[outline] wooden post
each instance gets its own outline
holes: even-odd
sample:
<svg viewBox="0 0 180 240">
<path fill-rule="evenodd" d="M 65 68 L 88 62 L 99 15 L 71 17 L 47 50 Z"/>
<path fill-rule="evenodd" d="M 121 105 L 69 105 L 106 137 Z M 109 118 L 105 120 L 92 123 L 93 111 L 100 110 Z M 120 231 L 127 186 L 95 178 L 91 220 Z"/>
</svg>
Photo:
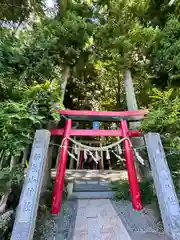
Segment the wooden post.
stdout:
<svg viewBox="0 0 180 240">
<path fill-rule="evenodd" d="M 80 152 L 81 152 L 79 148 L 78 151 L 77 158 L 76 169 L 79 169 L 80 157 Z"/>
<path fill-rule="evenodd" d="M 69 169 L 74 169 L 74 159 L 71 155 L 70 157 L 70 160 Z M 75 154 L 75 149 L 74 151 L 75 144 L 72 144 L 72 149 L 71 153 L 74 154 Z M 72 137 L 74 138 L 75 141 L 76 139 L 76 137 Z"/>
<path fill-rule="evenodd" d="M 47 130 L 37 130 L 35 136 L 33 144 L 28 168 L 27 173 L 23 187 L 18 207 L 17 208 L 16 216 L 11 237 L 11 240 L 21 240 L 19 239 L 28 240 L 32 240 L 34 232 L 37 213 L 40 196 L 43 180 L 45 169 L 46 162 L 47 158 L 47 154 L 50 138 L 50 132 Z"/>
<path fill-rule="evenodd" d="M 74 169 L 74 159 L 71 155 L 70 158 L 69 169 Z M 72 149 L 71 153 L 74 154 L 75 154 L 74 148 L 75 144 L 72 144 Z"/>
<path fill-rule="evenodd" d="M 85 151 L 80 151 L 79 162 L 79 169 L 82 169 L 83 164 L 84 152 Z"/>
<path fill-rule="evenodd" d="M 180 209 L 179 204 L 171 175 L 167 162 L 165 155 L 159 133 L 149 133 L 145 135 L 145 136 L 150 164 L 151 165 L 152 173 L 153 178 L 159 205 L 165 233 L 174 240 L 180 239 Z"/>
<path fill-rule="evenodd" d="M 70 169 L 74 169 L 74 157 L 73 159 L 71 155 L 70 158 L 69 170 Z M 73 129 L 76 129 L 79 125 L 79 123 L 76 123 L 76 124 Z M 72 148 L 72 154 L 75 154 L 75 150 L 76 149 Z M 75 136 L 71 138 L 75 139 L 73 140 L 76 140 L 76 136 Z M 72 144 L 72 147 L 75 147 L 75 144 Z"/>
<path fill-rule="evenodd" d="M 100 158 L 101 164 L 101 169 L 104 169 L 104 165 L 103 156 L 102 146 L 102 142 L 100 142 L 101 152 L 100 150 L 101 160 Z"/>
<path fill-rule="evenodd" d="M 128 68 L 124 72 L 124 82 L 126 97 L 126 102 L 128 111 L 134 110 L 138 110 L 138 107 L 135 92 L 132 79 L 131 72 Z M 149 177 L 149 163 L 146 161 L 145 160 L 144 166 L 140 165 L 138 161 L 136 161 L 135 164 L 136 168 L 138 172 L 138 175 L 142 176 L 144 175 L 147 177 Z M 132 138 L 133 147 L 140 148 L 144 146 L 144 141 L 143 137 L 135 137 L 137 138 Z M 129 127 L 130 129 L 134 129 L 138 130 L 139 129 L 141 125 L 140 121 L 136 121 L 134 122 L 130 122 Z M 140 118 L 136 116 L 137 117 L 132 117 L 136 120 L 138 120 Z M 141 150 L 140 152 L 142 152 Z"/>
</svg>

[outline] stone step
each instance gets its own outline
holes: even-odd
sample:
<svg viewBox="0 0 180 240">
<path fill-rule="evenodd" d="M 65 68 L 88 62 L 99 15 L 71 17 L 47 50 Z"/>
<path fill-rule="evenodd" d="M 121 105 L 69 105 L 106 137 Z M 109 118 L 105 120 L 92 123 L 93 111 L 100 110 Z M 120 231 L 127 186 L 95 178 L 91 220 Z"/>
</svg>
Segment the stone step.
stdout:
<svg viewBox="0 0 180 240">
<path fill-rule="evenodd" d="M 76 181 L 73 185 L 73 192 L 105 192 L 110 191 L 109 183 L 108 182 L 92 181 Z"/>
<path fill-rule="evenodd" d="M 66 169 L 66 173 L 65 178 L 67 182 L 73 182 L 76 180 L 81 180 L 85 181 L 89 180 L 98 181 L 98 180 L 103 181 L 111 181 L 124 180 L 128 180 L 128 175 L 127 170 L 93 170 L 77 169 L 69 170 L 71 169 Z M 51 175 L 52 179 L 55 179 L 56 175 L 56 169 L 52 169 L 51 171 Z"/>
<path fill-rule="evenodd" d="M 106 191 L 102 192 L 73 192 L 71 193 L 73 194 L 69 195 L 68 199 L 112 199 L 114 197 L 114 193 L 111 191 Z"/>
</svg>

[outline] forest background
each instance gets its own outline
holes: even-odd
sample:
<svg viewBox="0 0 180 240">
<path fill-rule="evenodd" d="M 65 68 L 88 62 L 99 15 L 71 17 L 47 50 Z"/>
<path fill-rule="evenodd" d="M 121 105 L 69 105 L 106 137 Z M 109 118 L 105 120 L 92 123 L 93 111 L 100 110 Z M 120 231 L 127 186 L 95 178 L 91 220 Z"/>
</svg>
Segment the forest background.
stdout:
<svg viewBox="0 0 180 240">
<path fill-rule="evenodd" d="M 139 109 L 144 108 L 149 109 L 150 112 L 147 119 L 143 121 L 140 129 L 144 132 L 155 131 L 161 134 L 168 161 L 176 187 L 177 193 L 180 194 L 179 182 L 180 178 L 180 93 L 179 89 L 180 83 L 180 1 L 154 0 L 145 0 L 141 1 L 131 0 L 59 0 L 54 1 L 32 0 L 1 0 L 0 5 L 0 184 L 0 193 L 1 197 L 0 210 L 2 214 L 5 210 L 6 202 L 13 185 L 20 182 L 27 157 L 28 149 L 33 140 L 35 129 L 47 128 L 51 125 L 59 123 L 59 116 L 54 109 L 58 108 L 83 109 L 95 109 L 107 111 L 121 111 L 127 109 L 127 96 L 124 82 L 128 76 L 133 78 L 134 91 L 136 98 Z M 23 159 L 20 163 L 19 159 Z"/>
</svg>

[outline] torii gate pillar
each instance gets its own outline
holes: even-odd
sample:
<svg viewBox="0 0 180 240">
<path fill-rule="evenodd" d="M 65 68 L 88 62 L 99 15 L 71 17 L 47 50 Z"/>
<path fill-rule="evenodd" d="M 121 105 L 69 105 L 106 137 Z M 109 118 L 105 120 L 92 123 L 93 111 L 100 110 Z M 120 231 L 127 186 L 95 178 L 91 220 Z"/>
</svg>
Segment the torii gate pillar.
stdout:
<svg viewBox="0 0 180 240">
<path fill-rule="evenodd" d="M 61 208 L 61 204 L 63 195 L 64 181 L 66 168 L 66 164 L 68 157 L 68 151 L 69 141 L 68 137 L 70 136 L 70 132 L 72 127 L 72 121 L 71 119 L 67 119 L 66 122 L 64 130 L 64 136 L 62 140 L 62 143 L 60 155 L 58 163 L 57 172 L 54 188 L 53 195 L 52 207 L 51 212 L 53 214 L 57 214 L 60 212 Z"/>
<path fill-rule="evenodd" d="M 134 161 L 133 151 L 129 141 L 128 139 L 123 141 L 125 154 L 127 171 L 128 171 L 128 176 L 130 188 L 131 197 L 132 201 L 133 208 L 138 211 L 143 209 L 143 207 L 141 201 L 140 191 L 139 187 L 138 182 L 136 171 Z M 122 120 L 120 124 L 120 125 L 122 132 L 122 137 L 128 137 L 128 129 L 127 122 L 124 120 Z"/>
</svg>

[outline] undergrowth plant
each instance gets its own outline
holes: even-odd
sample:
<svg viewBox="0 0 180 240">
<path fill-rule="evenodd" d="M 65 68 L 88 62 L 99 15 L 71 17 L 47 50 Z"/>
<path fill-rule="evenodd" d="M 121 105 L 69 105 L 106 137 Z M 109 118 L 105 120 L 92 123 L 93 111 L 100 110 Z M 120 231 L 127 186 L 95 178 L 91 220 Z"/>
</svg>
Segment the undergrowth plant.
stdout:
<svg viewBox="0 0 180 240">
<path fill-rule="evenodd" d="M 118 200 L 129 200 L 130 202 L 131 198 L 129 184 L 129 182 L 125 180 L 120 180 L 122 181 L 115 181 L 111 183 L 111 190 L 114 191 L 115 195 L 115 198 Z M 150 203 L 156 199 L 156 196 L 153 183 L 151 180 L 144 180 L 139 183 L 139 185 L 141 193 L 141 198 L 144 205 L 150 204 Z"/>
<path fill-rule="evenodd" d="M 157 89 L 153 89 L 152 101 L 149 113 L 147 118 L 142 122 L 141 129 L 143 133 L 152 132 L 156 132 L 160 133 L 163 145 L 168 163 L 174 182 L 178 196 L 180 193 L 180 189 L 179 185 L 180 181 L 180 137 L 180 98 L 179 91 L 175 89 L 170 89 L 163 91 Z"/>
</svg>

